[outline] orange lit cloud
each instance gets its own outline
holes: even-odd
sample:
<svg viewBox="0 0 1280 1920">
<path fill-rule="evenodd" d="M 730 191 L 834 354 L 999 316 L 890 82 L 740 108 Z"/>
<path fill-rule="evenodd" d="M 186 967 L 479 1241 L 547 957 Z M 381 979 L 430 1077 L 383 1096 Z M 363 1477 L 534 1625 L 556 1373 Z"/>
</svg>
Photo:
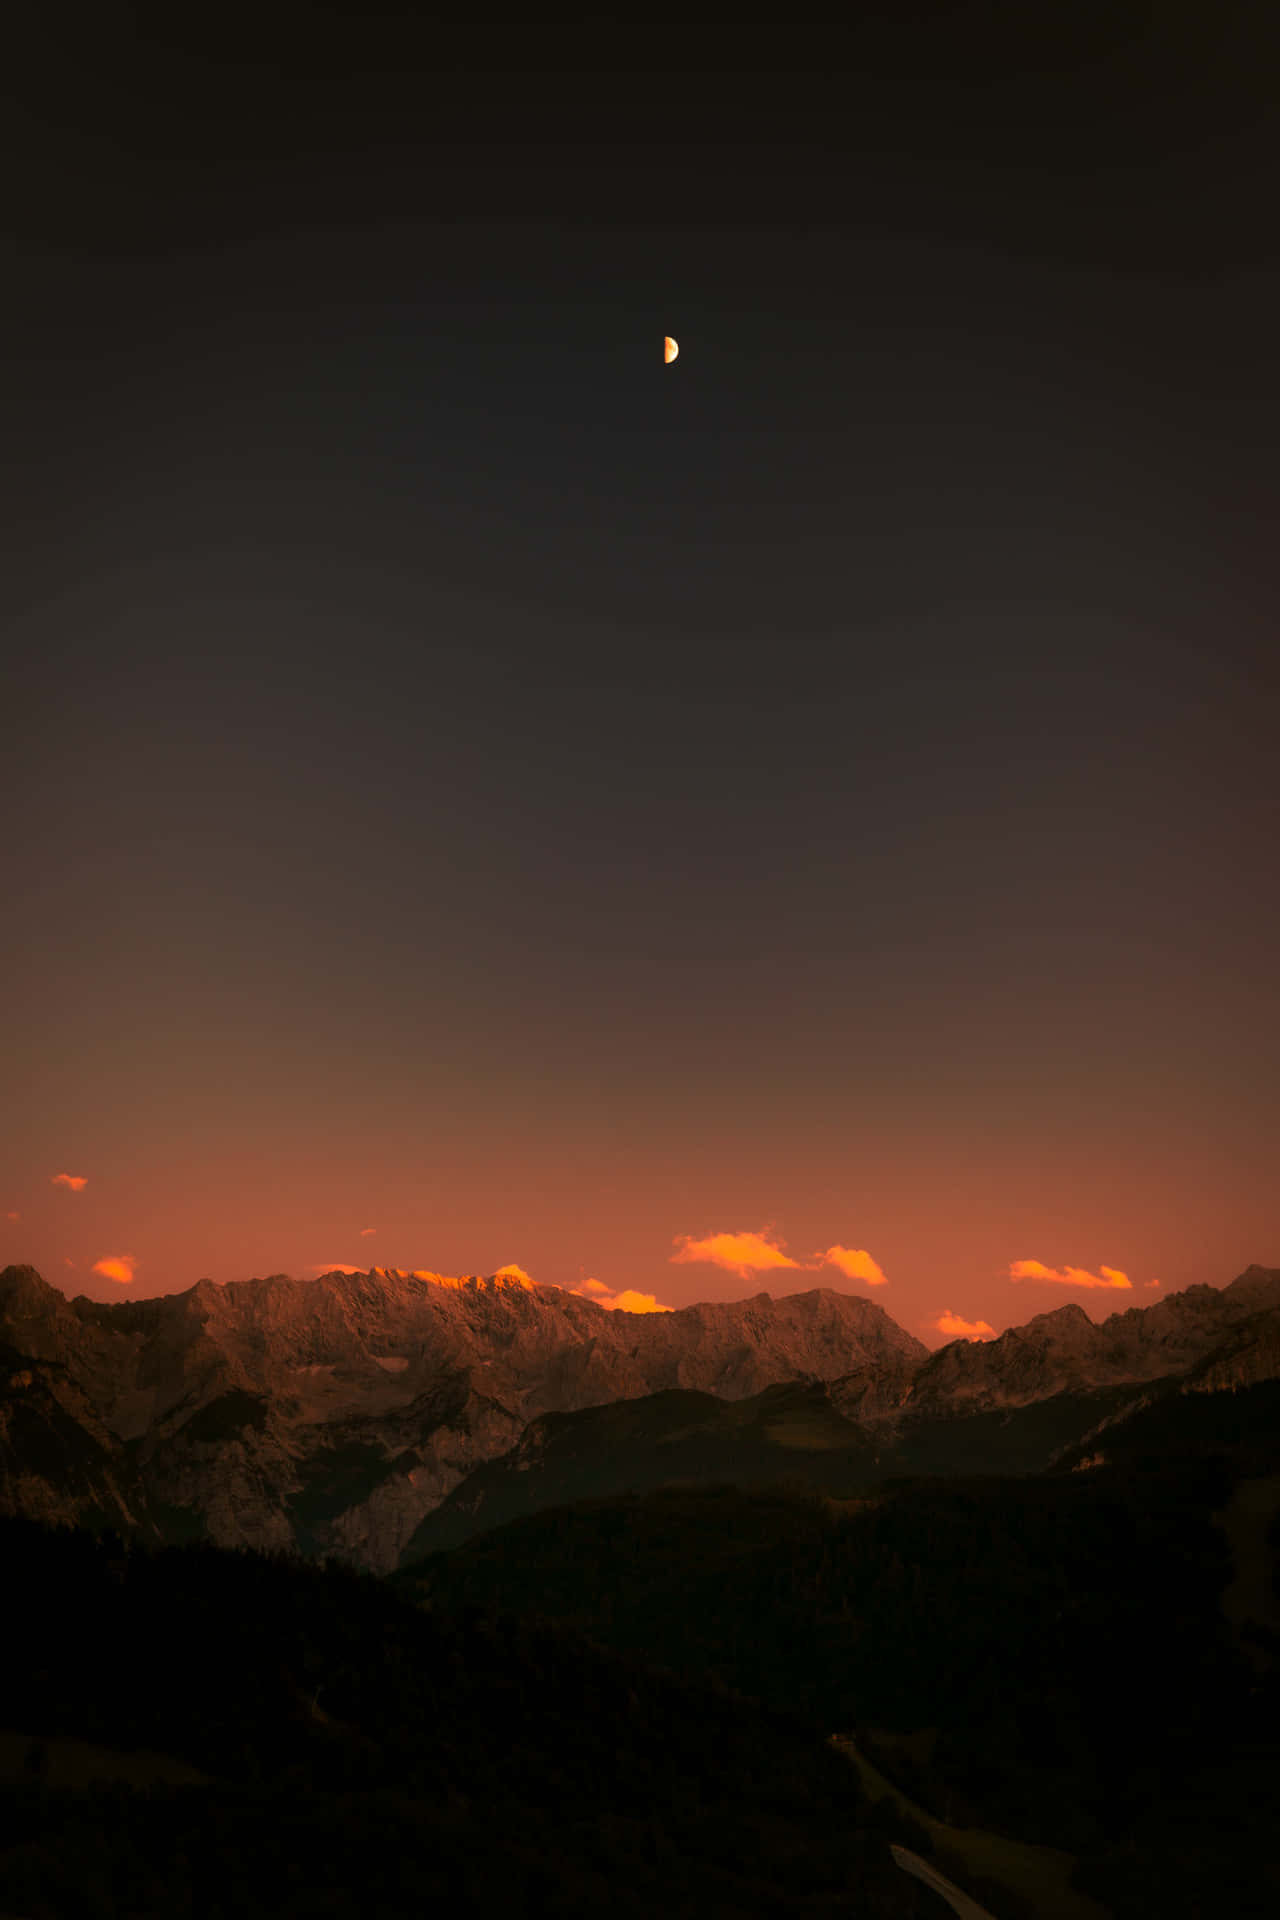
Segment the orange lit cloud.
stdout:
<svg viewBox="0 0 1280 1920">
<path fill-rule="evenodd" d="M 122 1285 L 129 1285 L 134 1277 L 134 1270 L 137 1264 L 135 1257 L 129 1254 L 103 1257 L 93 1264 L 92 1271 Z"/>
<path fill-rule="evenodd" d="M 753 1273 L 773 1269 L 801 1269 L 801 1264 L 790 1256 L 767 1227 L 758 1232 L 720 1232 L 698 1239 L 688 1235 L 677 1235 L 675 1241 L 677 1251 L 669 1257 L 673 1263 L 712 1263 L 747 1280 Z"/>
<path fill-rule="evenodd" d="M 363 1274 L 366 1270 L 360 1266 L 347 1263 L 330 1261 L 330 1262 L 312 1264 L 309 1270 L 317 1275 L 324 1275 L 335 1271 L 348 1275 Z"/>
<path fill-rule="evenodd" d="M 996 1336 L 993 1327 L 984 1320 L 969 1321 L 947 1309 L 930 1324 L 949 1339 L 986 1340 Z"/>
<path fill-rule="evenodd" d="M 531 1276 L 516 1263 L 509 1263 L 496 1270 L 494 1277 L 511 1279 L 530 1286 L 534 1284 Z"/>
<path fill-rule="evenodd" d="M 12 1210 L 7 1213 L 7 1219 L 11 1222 L 16 1222 L 20 1221 L 21 1217 L 20 1213 L 16 1210 Z"/>
<path fill-rule="evenodd" d="M 51 1176 L 51 1184 L 57 1185 L 77 1193 L 83 1190 L 87 1184 L 87 1176 L 78 1176 L 63 1172 Z"/>
<path fill-rule="evenodd" d="M 606 1309 L 634 1313 L 665 1313 L 673 1310 L 656 1300 L 656 1296 L 629 1289 L 617 1292 L 596 1278 L 588 1278 L 570 1290 L 574 1294 L 591 1299 L 593 1303 Z"/>
<path fill-rule="evenodd" d="M 862 1280 L 873 1286 L 887 1284 L 887 1276 L 867 1250 L 833 1245 L 818 1257 L 825 1263 L 837 1267 L 848 1279 Z"/>
<path fill-rule="evenodd" d="M 1028 1279 L 1083 1288 L 1130 1290 L 1132 1285 L 1128 1276 L 1121 1271 L 1104 1265 L 1095 1273 L 1079 1267 L 1069 1266 L 1059 1270 L 1053 1269 L 1038 1260 L 1028 1259 L 1013 1262 L 1009 1269 L 1009 1279 L 1016 1281 Z"/>
<path fill-rule="evenodd" d="M 377 1231 L 377 1227 L 368 1227 L 360 1231 L 360 1237 L 371 1237 L 376 1235 Z"/>
<path fill-rule="evenodd" d="M 1157 1278 L 1152 1278 L 1145 1283 L 1146 1289 L 1157 1289 L 1161 1287 L 1161 1281 Z"/>
<path fill-rule="evenodd" d="M 64 1266 L 70 1269 L 74 1269 L 76 1262 L 69 1257 L 64 1257 Z"/>
</svg>

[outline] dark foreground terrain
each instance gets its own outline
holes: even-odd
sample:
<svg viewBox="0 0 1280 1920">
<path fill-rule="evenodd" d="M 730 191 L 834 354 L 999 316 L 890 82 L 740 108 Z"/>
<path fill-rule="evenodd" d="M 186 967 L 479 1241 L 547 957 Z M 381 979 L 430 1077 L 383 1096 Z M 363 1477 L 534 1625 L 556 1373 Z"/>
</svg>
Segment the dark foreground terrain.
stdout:
<svg viewBox="0 0 1280 1920">
<path fill-rule="evenodd" d="M 913 1915 L 929 1912 L 935 1898 L 894 1868 L 887 1843 L 907 1830 L 867 1805 L 854 1768 L 793 1719 L 588 1646 L 572 1633 L 475 1613 L 425 1614 L 369 1575 L 205 1547 L 129 1550 L 116 1540 L 8 1521 L 0 1532 L 9 1601 L 3 1722 L 0 1744 L 0 1913 L 39 1920 L 104 1916 L 523 1915 Z"/>
<path fill-rule="evenodd" d="M 1276 1585 L 1280 1488 L 1280 1387 L 1272 1382 L 1234 1392 L 1166 1395 L 1113 1421 L 1104 1449 L 1022 1477 L 899 1480 L 857 1501 L 790 1486 L 667 1486 L 530 1514 L 384 1580 L 346 1567 L 198 1545 L 158 1547 L 18 1520 L 0 1523 L 9 1610 L 0 1756 L 0 1914 L 38 1920 L 80 1916 L 431 1914 L 941 1916 L 942 1901 L 892 1865 L 891 1839 L 929 1856 L 1002 1920 L 1273 1915 L 1280 1903 L 1273 1835 L 1280 1827 L 1280 1640 Z"/>
<path fill-rule="evenodd" d="M 844 1732 L 927 1812 L 954 1826 L 988 1829 L 1072 1854 L 1071 1884 L 1119 1917 L 1272 1914 L 1280 1910 L 1280 1645 L 1276 1576 L 1280 1534 L 1280 1386 L 1271 1382 L 1236 1392 L 1165 1396 L 1107 1429 L 1105 1466 L 1068 1456 L 1057 1471 L 1015 1478 L 900 1482 L 861 1503 L 739 1489 L 671 1488 L 529 1516 L 427 1560 L 398 1579 L 436 1611 L 472 1606 L 574 1628 L 628 1657 L 662 1664 L 686 1679 L 713 1680 L 831 1732 Z"/>
</svg>

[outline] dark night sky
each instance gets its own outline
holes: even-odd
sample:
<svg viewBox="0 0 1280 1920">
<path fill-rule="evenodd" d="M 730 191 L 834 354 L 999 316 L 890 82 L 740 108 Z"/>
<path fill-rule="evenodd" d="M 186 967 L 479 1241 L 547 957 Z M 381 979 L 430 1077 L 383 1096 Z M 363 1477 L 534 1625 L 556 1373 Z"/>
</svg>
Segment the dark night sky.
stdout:
<svg viewBox="0 0 1280 1920">
<path fill-rule="evenodd" d="M 677 1303 L 814 1278 L 668 1263 L 676 1236 L 771 1230 L 801 1263 L 831 1245 L 868 1249 L 890 1278 L 876 1297 L 917 1332 L 946 1310 L 1001 1325 L 1068 1298 L 1123 1307 L 1142 1295 L 1008 1281 L 1019 1258 L 1181 1285 L 1280 1257 L 1276 1200 L 1276 453 L 1280 413 L 1275 26 L 1237 9 L 958 7 L 867 12 L 845 30 L 606 23 L 443 30 L 390 10 L 40 13 L 11 42 L 11 248 L 4 299 L 6 751 L 5 1099 L 0 1127 L 0 1257 L 30 1259 L 71 1291 L 119 1292 L 91 1264 L 130 1253 L 138 1293 L 339 1261 L 487 1271 L 509 1259 L 566 1286 L 588 1275 Z"/>
</svg>

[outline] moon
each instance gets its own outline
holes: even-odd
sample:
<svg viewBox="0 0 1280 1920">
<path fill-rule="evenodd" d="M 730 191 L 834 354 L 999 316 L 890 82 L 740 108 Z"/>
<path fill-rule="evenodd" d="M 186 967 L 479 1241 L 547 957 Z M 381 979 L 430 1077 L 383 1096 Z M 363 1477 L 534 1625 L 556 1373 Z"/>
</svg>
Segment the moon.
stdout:
<svg viewBox="0 0 1280 1920">
<path fill-rule="evenodd" d="M 664 363 L 669 364 L 675 360 L 679 351 L 678 342 L 673 338 L 667 335 L 664 339 Z"/>
</svg>

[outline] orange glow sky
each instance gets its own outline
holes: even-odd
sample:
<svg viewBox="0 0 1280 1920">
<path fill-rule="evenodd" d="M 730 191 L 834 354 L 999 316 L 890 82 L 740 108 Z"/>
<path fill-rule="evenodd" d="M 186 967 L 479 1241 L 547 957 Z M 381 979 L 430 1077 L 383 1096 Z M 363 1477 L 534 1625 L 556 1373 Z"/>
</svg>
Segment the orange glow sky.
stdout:
<svg viewBox="0 0 1280 1920">
<path fill-rule="evenodd" d="M 94 1171 L 83 1193 L 73 1195 L 32 1178 L 9 1186 L 22 1219 L 0 1223 L 4 1260 L 29 1260 L 63 1290 L 109 1299 L 177 1290 L 206 1274 L 223 1280 L 282 1270 L 304 1275 L 337 1264 L 489 1273 L 511 1261 L 538 1278 L 626 1307 L 628 1290 L 667 1306 L 828 1286 L 865 1294 L 931 1345 L 980 1321 L 997 1330 L 1074 1299 L 1096 1317 L 1158 1297 L 1149 1284 L 1158 1276 L 1166 1290 L 1200 1280 L 1223 1284 L 1256 1257 L 1269 1258 L 1265 1218 L 1236 1209 L 1230 1230 L 1211 1212 L 1191 1231 L 1169 1170 L 1139 1169 L 1124 1187 L 1100 1176 L 1067 1208 L 1032 1155 L 1004 1142 L 999 1176 L 977 1156 L 937 1166 L 931 1207 L 870 1140 L 860 1148 L 861 1176 L 844 1172 L 837 1156 L 788 1165 L 782 1133 L 749 1156 L 739 1142 L 732 1169 L 706 1173 L 707 1201 L 678 1142 L 637 1141 L 627 1153 L 578 1141 L 562 1161 L 554 1142 L 508 1134 L 509 1174 L 496 1180 L 490 1144 L 467 1158 L 440 1133 L 416 1165 L 410 1151 L 375 1167 L 350 1158 L 342 1140 L 272 1153 L 266 1137 L 230 1155 L 209 1139 L 201 1166 L 186 1168 L 174 1143 L 151 1140 L 152 1168 L 128 1167 L 112 1129 L 91 1119 L 77 1127 L 77 1159 Z M 729 1269 L 717 1238 L 749 1209 L 772 1159 L 771 1182 L 797 1196 L 785 1226 L 739 1227 L 726 1255 L 760 1263 Z M 1050 1267 L 1023 1249 L 1093 1253 L 1087 1281 L 1009 1277 L 1011 1264 Z M 881 1285 L 849 1278 L 817 1248 L 843 1250 L 845 1238 L 865 1242 L 887 1276 Z M 1131 1289 L 1096 1285 L 1104 1253 L 1124 1254 Z M 686 1155 L 697 1145 L 690 1119 Z"/>
<path fill-rule="evenodd" d="M 593 92 L 534 22 L 504 78 L 474 51 L 424 119 L 421 72 L 315 21 L 316 84 L 290 97 L 193 40 L 171 85 L 159 40 L 125 114 L 90 50 L 30 112 L 31 152 L 12 214 L 24 267 L 0 309 L 3 364 L 22 371 L 4 427 L 4 831 L 0 838 L 0 1261 L 29 1261 L 60 1286 L 112 1300 L 330 1263 L 465 1274 L 515 1263 L 539 1280 L 670 1305 L 829 1286 L 865 1295 L 930 1342 L 1077 1301 L 1094 1317 L 1280 1260 L 1280 1055 L 1275 512 L 1280 284 L 1258 268 L 1274 219 L 1269 178 L 1246 145 L 1270 70 L 1241 61 L 1235 100 L 1169 43 L 1180 86 L 1145 85 L 1146 56 L 1095 98 L 1034 7 L 996 23 L 859 17 L 830 68 L 780 87 L 774 27 L 735 33 L 736 85 L 723 87 L 720 36 L 675 35 L 662 114 Z M 1034 101 L 991 80 L 1006 68 L 1039 75 Z"/>
</svg>

